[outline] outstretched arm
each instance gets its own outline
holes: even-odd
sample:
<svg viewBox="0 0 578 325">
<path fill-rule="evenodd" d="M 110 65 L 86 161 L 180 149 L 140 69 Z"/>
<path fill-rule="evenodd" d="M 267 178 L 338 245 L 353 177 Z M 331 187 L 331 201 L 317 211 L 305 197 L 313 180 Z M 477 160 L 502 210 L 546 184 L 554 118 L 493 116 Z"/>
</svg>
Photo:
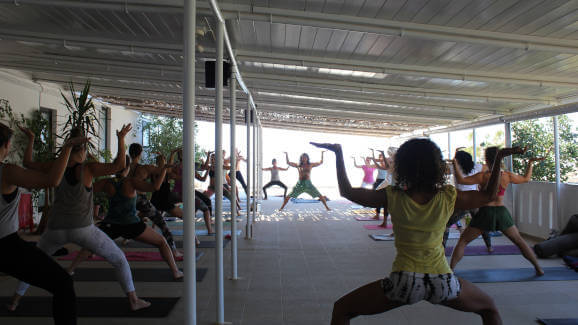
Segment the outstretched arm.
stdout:
<svg viewBox="0 0 578 325">
<path fill-rule="evenodd" d="M 496 156 L 496 158 L 492 166 L 490 178 L 489 179 L 486 188 L 481 191 L 474 191 L 458 192 L 454 209 L 464 210 L 469 209 L 478 208 L 485 205 L 490 202 L 494 201 L 497 197 L 498 188 L 500 181 L 500 168 L 502 159 L 515 153 L 523 153 L 524 149 L 517 147 L 512 148 L 505 148 L 500 150 Z"/>
<path fill-rule="evenodd" d="M 354 167 L 358 168 L 362 168 L 362 166 L 358 165 L 356 162 L 356 158 L 353 156 L 352 158 L 354 162 Z"/>
<path fill-rule="evenodd" d="M 287 165 L 291 166 L 292 167 L 297 167 L 299 166 L 295 163 L 290 162 L 289 160 L 288 153 L 286 152 L 284 152 L 286 157 L 286 161 Z"/>
<path fill-rule="evenodd" d="M 18 126 L 21 131 L 27 136 L 27 146 L 24 153 L 23 162 L 23 166 L 28 169 L 32 169 L 44 172 L 45 173 L 49 171 L 54 161 L 46 162 L 37 162 L 33 161 L 33 147 L 35 139 L 35 134 L 29 129 L 19 126 Z"/>
<path fill-rule="evenodd" d="M 524 175 L 520 175 L 513 173 L 508 173 L 510 178 L 510 182 L 514 184 L 518 184 L 530 182 L 532 177 L 534 161 L 535 162 L 540 161 L 544 161 L 545 157 L 541 157 L 539 158 L 535 157 L 529 159 Z"/>
<path fill-rule="evenodd" d="M 155 175 L 153 183 L 142 180 L 139 180 L 135 178 L 131 178 L 131 182 L 133 187 L 136 191 L 143 192 L 153 192 L 159 190 L 165 178 L 167 169 L 170 166 L 164 165 L 159 175 Z"/>
<path fill-rule="evenodd" d="M 120 131 L 117 131 L 118 145 L 117 152 L 117 156 L 112 163 L 91 163 L 87 165 L 93 177 L 109 175 L 115 174 L 125 168 L 126 163 L 125 144 L 125 138 L 126 134 L 132 130 L 131 124 L 123 125 Z"/>
<path fill-rule="evenodd" d="M 60 184 L 68 163 L 69 157 L 73 146 L 85 144 L 89 139 L 82 137 L 67 140 L 59 157 L 53 161 L 50 168 L 47 173 L 36 170 L 25 169 L 15 165 L 7 165 L 3 172 L 3 176 L 5 180 L 4 188 L 14 189 L 9 185 L 18 186 L 31 189 L 37 189 L 50 187 L 54 187 Z"/>
<path fill-rule="evenodd" d="M 312 163 L 311 166 L 314 167 L 321 166 L 319 165 L 323 164 L 324 159 L 324 155 L 325 151 L 322 151 L 321 154 L 321 159 L 320 161 L 316 163 Z"/>
<path fill-rule="evenodd" d="M 272 169 L 272 167 L 267 167 L 269 168 L 262 168 L 263 171 L 271 171 Z"/>
<path fill-rule="evenodd" d="M 460 166 L 454 158 L 452 161 L 454 169 L 454 173 L 456 180 L 458 184 L 468 185 L 472 185 L 483 184 L 484 182 L 484 172 L 480 172 L 475 174 L 471 176 L 464 176 Z"/>
<path fill-rule="evenodd" d="M 350 183 L 347 176 L 344 164 L 343 155 L 341 147 L 339 144 L 325 144 L 310 142 L 313 145 L 320 148 L 324 148 L 334 152 L 336 156 L 336 163 L 337 177 L 340 194 L 351 201 L 367 207 L 384 207 L 387 211 L 387 199 L 383 191 L 377 191 L 361 188 L 353 188 Z"/>
</svg>

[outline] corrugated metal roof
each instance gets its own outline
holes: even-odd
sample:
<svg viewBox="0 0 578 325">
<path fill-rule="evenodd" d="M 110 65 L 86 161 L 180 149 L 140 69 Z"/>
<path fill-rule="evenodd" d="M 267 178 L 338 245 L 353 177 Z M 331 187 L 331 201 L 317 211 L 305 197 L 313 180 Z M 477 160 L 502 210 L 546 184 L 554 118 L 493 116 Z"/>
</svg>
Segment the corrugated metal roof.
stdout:
<svg viewBox="0 0 578 325">
<path fill-rule="evenodd" d="M 512 114 L 519 112 L 578 101 L 578 1 L 546 0 L 417 0 L 261 1 L 219 1 L 244 79 L 252 91 L 264 124 L 279 127 L 319 128 L 379 135 L 393 135 L 416 129 Z M 179 115 L 182 89 L 182 0 L 153 1 L 149 0 L 54 1 L 22 0 L 16 2 L 0 0 L 0 67 L 12 68 L 30 72 L 35 79 L 59 82 L 93 80 L 94 94 L 141 111 Z M 200 1 L 198 5 L 197 91 L 200 117 L 209 119 L 214 91 L 204 88 L 204 60 L 214 57 L 214 21 L 207 3 Z M 240 94 L 240 108 L 245 98 Z"/>
</svg>

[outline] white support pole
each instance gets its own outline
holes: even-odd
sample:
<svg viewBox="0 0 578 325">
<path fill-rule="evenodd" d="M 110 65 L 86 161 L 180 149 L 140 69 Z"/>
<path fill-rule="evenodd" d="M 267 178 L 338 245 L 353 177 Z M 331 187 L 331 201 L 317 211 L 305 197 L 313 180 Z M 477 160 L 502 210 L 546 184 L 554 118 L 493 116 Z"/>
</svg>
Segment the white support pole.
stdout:
<svg viewBox="0 0 578 325">
<path fill-rule="evenodd" d="M 447 135 L 448 152 L 448 157 L 447 157 L 448 159 L 452 159 L 451 141 L 451 132 L 448 132 Z"/>
<path fill-rule="evenodd" d="M 195 171 L 194 134 L 195 108 L 195 49 L 196 9 L 196 0 L 185 0 L 184 7 L 184 72 L 185 70 L 183 90 L 184 94 L 183 99 L 183 186 L 184 244 L 185 256 L 190 257 L 196 256 L 195 233 L 195 210 L 194 175 Z M 184 270 L 185 274 L 184 279 L 185 325 L 196 325 L 196 258 L 186 258 L 184 261 Z"/>
<path fill-rule="evenodd" d="M 251 219 L 251 225 L 255 224 L 255 215 L 257 208 L 257 189 L 255 185 L 257 185 L 257 179 L 255 176 L 257 168 L 257 150 L 256 146 L 257 136 L 257 112 L 253 111 L 253 141 L 250 143 L 253 148 L 253 176 L 252 174 L 253 182 L 253 198 L 252 203 L 253 211 Z M 253 238 L 253 227 L 251 227 L 251 238 Z"/>
<path fill-rule="evenodd" d="M 247 160 L 246 162 L 247 166 L 247 170 L 246 174 L 247 178 L 246 182 L 247 186 L 246 211 L 246 219 L 245 239 L 250 239 L 251 235 L 252 225 L 250 221 L 251 201 L 252 186 L 251 169 L 252 160 L 251 149 L 251 122 L 252 112 L 250 103 L 248 100 L 247 107 L 245 112 L 246 122 L 246 142 Z"/>
<path fill-rule="evenodd" d="M 559 129 L 558 116 L 553 116 L 554 138 L 555 162 L 555 169 L 556 175 L 555 173 L 556 187 L 556 217 L 558 228 L 558 230 L 562 230 L 563 226 L 562 222 L 561 203 L 560 205 L 561 197 L 561 192 L 560 169 L 560 161 L 559 138 Z"/>
<path fill-rule="evenodd" d="M 224 324 L 224 282 L 223 259 L 223 227 L 222 212 L 223 190 L 223 155 L 222 151 L 223 95 L 223 43 L 224 23 L 218 21 L 217 26 L 216 44 L 217 52 L 215 75 L 215 88 L 216 92 L 215 107 L 215 165 L 214 169 L 215 177 L 215 215 L 216 237 L 215 259 L 216 265 L 215 275 L 216 277 L 216 303 L 217 307 L 216 312 L 217 324 Z M 235 204 L 233 199 L 231 205 Z"/>
<path fill-rule="evenodd" d="M 236 140 L 236 79 L 234 73 L 231 73 L 230 78 L 230 150 L 231 182 L 231 195 L 234 201 L 230 203 L 231 209 L 231 280 L 238 280 L 237 267 L 237 210 L 236 199 L 237 195 L 236 180 L 237 155 Z"/>
<path fill-rule="evenodd" d="M 504 122 L 505 132 L 505 146 L 507 147 L 511 147 L 512 145 L 512 141 L 511 124 L 510 122 L 506 122 L 505 124 Z M 506 158 L 506 167 L 508 171 L 512 172 L 513 170 L 513 163 L 512 156 L 510 156 Z"/>
<path fill-rule="evenodd" d="M 472 131 L 472 135 L 473 135 L 472 139 L 473 143 L 473 159 L 474 163 L 477 163 L 477 158 L 476 141 L 476 128 L 473 128 Z"/>
<path fill-rule="evenodd" d="M 259 194 L 261 193 L 263 186 L 263 171 L 262 173 L 263 167 L 263 137 L 263 128 L 261 124 L 259 126 L 259 167 L 257 171 L 259 177 L 259 183 L 258 188 Z M 259 202 L 261 202 L 261 196 L 260 194 L 259 196 Z"/>
</svg>

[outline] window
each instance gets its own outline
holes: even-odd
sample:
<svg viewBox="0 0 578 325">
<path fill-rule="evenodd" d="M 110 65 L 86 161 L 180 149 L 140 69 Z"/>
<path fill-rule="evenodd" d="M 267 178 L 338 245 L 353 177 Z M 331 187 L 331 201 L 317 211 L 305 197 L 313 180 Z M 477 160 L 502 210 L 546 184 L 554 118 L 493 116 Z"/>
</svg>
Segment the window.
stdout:
<svg viewBox="0 0 578 325">
<path fill-rule="evenodd" d="M 50 152 L 54 152 L 55 147 L 54 142 L 55 138 L 56 120 L 56 111 L 52 109 L 44 108 L 40 108 L 39 113 L 42 121 L 44 121 L 42 126 L 42 130 L 39 135 L 42 143 L 47 145 Z"/>
<path fill-rule="evenodd" d="M 99 150 L 103 152 L 109 150 L 110 140 L 110 109 L 107 107 L 100 107 L 98 119 L 99 119 L 100 129 L 99 136 L 100 134 L 99 145 Z"/>
</svg>

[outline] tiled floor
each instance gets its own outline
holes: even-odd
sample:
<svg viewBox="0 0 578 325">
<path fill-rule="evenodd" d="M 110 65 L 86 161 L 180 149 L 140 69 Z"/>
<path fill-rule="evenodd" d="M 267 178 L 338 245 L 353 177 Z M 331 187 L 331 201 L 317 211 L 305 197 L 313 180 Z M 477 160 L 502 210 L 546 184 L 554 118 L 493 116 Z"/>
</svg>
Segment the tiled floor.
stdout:
<svg viewBox="0 0 578 325">
<path fill-rule="evenodd" d="M 225 320 L 237 324 L 249 325 L 268 324 L 329 324 L 333 302 L 342 295 L 359 286 L 388 275 L 395 252 L 392 242 L 375 242 L 367 236 L 371 233 L 383 233 L 391 230 L 369 231 L 362 228 L 363 223 L 352 218 L 364 211 L 349 209 L 352 204 L 342 201 L 333 201 L 329 204 L 335 210 L 327 213 L 319 203 L 290 204 L 284 212 L 274 210 L 281 204 L 279 197 L 263 202 L 263 216 L 255 226 L 253 240 L 239 239 L 239 275 L 243 279 L 236 281 L 225 280 Z M 482 284 L 478 285 L 493 297 L 498 305 L 505 324 L 532 324 L 537 317 L 558 318 L 578 317 L 578 281 Z M 420 303 L 377 315 L 356 318 L 351 324 L 482 324 L 477 316 L 426 303 Z M 198 324 L 212 324 L 216 318 L 215 298 L 214 249 L 204 249 L 205 253 L 197 266 L 209 268 L 209 273 L 203 281 L 197 284 L 197 300 Z M 465 257 L 457 268 L 462 269 L 532 267 L 520 256 L 488 256 L 484 257 Z M 79 324 L 182 324 L 185 306 L 182 299 L 167 319 L 81 319 Z M 181 283 L 135 283 L 140 296 L 181 296 L 183 291 Z M 77 296 L 121 296 L 119 285 L 115 283 L 83 283 L 76 283 Z M 0 324 L 51 324 L 47 319 L 6 319 L 0 319 Z M 15 282 L 5 277 L 0 279 L 0 296 L 10 295 Z M 225 276 L 230 274 L 230 244 L 225 248 Z M 164 267 L 163 262 L 151 263 L 132 263 L 133 267 Z M 540 260 L 543 266 L 561 266 L 561 259 Z M 507 244 L 505 237 L 496 237 L 495 244 Z M 38 289 L 32 289 L 30 295 L 44 294 Z M 476 240 L 473 245 L 483 245 L 482 240 Z M 107 263 L 91 262 L 104 267 Z M 450 245 L 455 244 L 456 240 L 450 240 Z"/>
</svg>

